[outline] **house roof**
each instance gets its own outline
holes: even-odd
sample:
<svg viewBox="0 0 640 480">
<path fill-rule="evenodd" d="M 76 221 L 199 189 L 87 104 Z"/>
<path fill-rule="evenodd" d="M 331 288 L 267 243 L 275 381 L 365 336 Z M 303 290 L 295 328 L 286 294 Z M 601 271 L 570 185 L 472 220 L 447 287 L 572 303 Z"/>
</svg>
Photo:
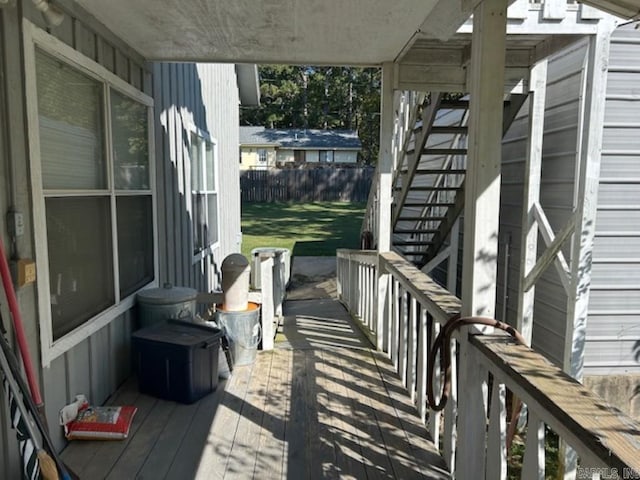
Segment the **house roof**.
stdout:
<svg viewBox="0 0 640 480">
<path fill-rule="evenodd" d="M 307 129 L 268 129 L 263 127 L 244 126 L 240 128 L 240 145 L 269 146 L 284 148 L 313 149 L 361 149 L 361 143 L 356 131 L 350 130 L 329 130 Z"/>
</svg>

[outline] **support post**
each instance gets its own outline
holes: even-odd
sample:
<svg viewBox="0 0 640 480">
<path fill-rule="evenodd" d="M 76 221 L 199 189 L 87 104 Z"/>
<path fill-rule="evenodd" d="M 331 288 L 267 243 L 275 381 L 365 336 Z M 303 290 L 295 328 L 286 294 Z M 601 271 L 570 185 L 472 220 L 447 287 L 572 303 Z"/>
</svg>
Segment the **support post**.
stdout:
<svg viewBox="0 0 640 480">
<path fill-rule="evenodd" d="M 390 251 L 391 245 L 391 214 L 393 166 L 394 128 L 394 91 L 393 87 L 394 69 L 393 63 L 388 62 L 383 64 L 382 73 L 381 112 L 380 135 L 380 146 L 378 162 L 378 169 L 379 175 L 377 184 L 378 190 L 377 246 L 378 254 Z M 379 328 L 386 323 L 382 321 L 388 311 L 387 294 L 389 290 L 389 274 L 381 267 L 379 262 L 377 273 L 377 283 L 375 319 L 375 323 Z M 376 348 L 380 351 L 383 347 L 383 339 L 387 332 L 376 331 Z"/>
<path fill-rule="evenodd" d="M 527 144 L 527 157 L 525 169 L 524 200 L 523 204 L 522 229 L 520 255 L 520 262 L 521 268 L 518 289 L 518 302 L 516 322 L 516 327 L 522 334 L 529 344 L 531 344 L 535 286 L 526 289 L 525 280 L 536 264 L 538 229 L 534 214 L 534 207 L 539 201 L 542 155 L 542 148 L 544 129 L 544 119 L 546 95 L 547 59 L 545 59 L 534 66 L 530 71 L 529 122 L 529 132 Z"/>
<path fill-rule="evenodd" d="M 468 161 L 465 193 L 463 283 L 462 293 L 463 315 L 478 315 L 494 317 L 497 267 L 497 252 L 498 242 L 502 130 L 506 29 L 506 0 L 485 0 L 475 9 L 472 42 Z"/>
<path fill-rule="evenodd" d="M 382 69 L 381 115 L 380 132 L 380 145 L 378 163 L 378 219 L 377 246 L 378 252 L 389 252 L 391 245 L 391 212 L 392 190 L 393 164 L 394 132 L 395 115 L 394 108 L 394 91 L 393 87 L 394 67 L 393 63 L 384 63 Z"/>
<path fill-rule="evenodd" d="M 500 185 L 506 34 L 506 18 L 507 0 L 484 0 L 474 9 L 471 53 L 470 92 L 470 109 L 467 170 L 465 196 L 463 277 L 462 294 L 462 316 L 477 315 L 495 318 Z M 487 375 L 485 370 L 477 368 L 477 356 L 467 339 L 467 330 L 460 333 L 460 345 L 458 427 L 458 446 L 455 477 L 459 479 L 477 478 L 479 472 L 485 472 L 486 416 Z"/>
</svg>

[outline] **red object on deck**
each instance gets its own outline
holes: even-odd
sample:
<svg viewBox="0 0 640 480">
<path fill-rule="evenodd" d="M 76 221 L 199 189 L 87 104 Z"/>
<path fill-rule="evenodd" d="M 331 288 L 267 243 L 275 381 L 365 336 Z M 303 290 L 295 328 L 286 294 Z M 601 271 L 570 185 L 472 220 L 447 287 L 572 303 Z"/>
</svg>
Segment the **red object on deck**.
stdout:
<svg viewBox="0 0 640 480">
<path fill-rule="evenodd" d="M 0 273 L 11 314 L 13 326 L 15 333 L 27 378 L 28 383 L 34 403 L 39 407 L 43 405 L 43 403 L 38 384 L 35 377 L 33 368 L 24 331 L 22 320 L 12 280 L 2 241 L 0 239 Z"/>
</svg>

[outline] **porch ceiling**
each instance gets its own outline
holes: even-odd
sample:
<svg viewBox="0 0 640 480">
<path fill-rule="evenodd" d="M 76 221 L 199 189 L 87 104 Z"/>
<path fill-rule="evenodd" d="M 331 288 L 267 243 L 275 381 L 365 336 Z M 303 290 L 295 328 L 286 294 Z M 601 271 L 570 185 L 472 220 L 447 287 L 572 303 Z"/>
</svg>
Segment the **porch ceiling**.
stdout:
<svg viewBox="0 0 640 480">
<path fill-rule="evenodd" d="M 79 4 L 149 60 L 204 61 L 247 63 L 359 64 L 372 65 L 394 60 L 413 35 L 420 27 L 438 0 L 351 0 L 347 2 L 336 0 L 271 0 L 267 1 L 239 0 L 232 1 L 212 0 L 76 0 Z"/>
<path fill-rule="evenodd" d="M 443 48 L 452 53 L 444 63 L 464 68 L 469 52 L 471 25 L 468 19 L 479 0 L 452 1 L 448 0 L 351 0 L 347 2 L 336 0 L 273 0 L 258 2 L 251 0 L 109 0 L 75 0 L 78 4 L 149 60 L 248 63 L 278 63 L 327 65 L 379 65 L 384 62 L 393 61 L 442 67 Z M 596 22 L 582 19 L 575 14 L 564 20 L 554 20 L 540 31 L 534 23 L 524 20 L 510 21 L 508 46 L 513 52 L 514 67 L 525 67 L 569 40 L 567 36 L 593 33 Z M 625 17 L 637 15 L 640 10 L 640 0 L 587 0 L 583 2 Z M 461 82 L 460 70 L 451 72 L 454 85 Z M 429 72 L 422 71 L 416 73 L 429 76 Z M 433 51 L 431 55 L 423 56 L 426 51 Z M 528 36 L 538 33 L 536 38 Z"/>
</svg>

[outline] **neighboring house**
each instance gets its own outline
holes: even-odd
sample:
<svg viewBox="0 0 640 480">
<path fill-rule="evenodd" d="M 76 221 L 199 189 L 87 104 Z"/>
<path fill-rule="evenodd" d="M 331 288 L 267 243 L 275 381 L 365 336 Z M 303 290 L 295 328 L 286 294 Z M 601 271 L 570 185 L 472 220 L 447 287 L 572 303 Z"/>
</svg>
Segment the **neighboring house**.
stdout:
<svg viewBox="0 0 640 480">
<path fill-rule="evenodd" d="M 293 165 L 316 164 L 357 164 L 358 153 L 361 149 L 361 144 L 356 131 L 348 130 L 285 129 L 267 129 L 263 127 L 240 127 L 240 149 L 241 153 L 240 170 L 280 168 Z"/>
<path fill-rule="evenodd" d="M 77 6 L 74 17 L 66 11 L 63 27 L 50 30 L 32 1 L 21 1 L 22 8 L 4 8 L 1 18 L 3 48 L 0 66 L 0 103 L 3 117 L 0 121 L 0 192 L 0 211 L 21 213 L 25 230 L 3 240 L 13 258 L 35 259 L 38 281 L 20 287 L 18 292 L 30 350 L 41 381 L 53 440 L 60 448 L 65 443 L 57 422 L 57 411 L 78 393 L 85 393 L 93 404 L 102 404 L 131 373 L 130 336 L 135 326 L 135 297 L 138 290 L 168 283 L 210 292 L 219 285 L 221 261 L 230 253 L 240 252 L 240 202 L 238 160 L 239 101 L 257 104 L 258 90 L 256 66 L 226 64 L 150 63 Z M 17 478 L 17 445 L 2 408 L 1 478 Z M 9 317 L 3 309 L 5 327 Z"/>
</svg>

